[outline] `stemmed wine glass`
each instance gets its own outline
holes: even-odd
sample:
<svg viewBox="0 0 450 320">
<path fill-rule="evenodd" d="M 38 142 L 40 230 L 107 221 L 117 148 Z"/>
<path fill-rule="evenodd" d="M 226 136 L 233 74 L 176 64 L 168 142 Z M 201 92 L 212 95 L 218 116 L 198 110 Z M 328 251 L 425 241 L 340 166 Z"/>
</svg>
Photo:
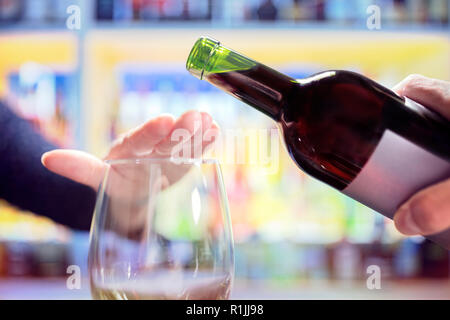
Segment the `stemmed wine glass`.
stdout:
<svg viewBox="0 0 450 320">
<path fill-rule="evenodd" d="M 216 160 L 200 159 L 148 158 L 150 159 L 128 159 L 107 161 L 108 168 L 98 193 L 91 233 L 89 259 L 89 271 L 92 297 L 98 299 L 229 299 L 234 273 L 233 241 L 228 206 L 219 164 Z"/>
</svg>

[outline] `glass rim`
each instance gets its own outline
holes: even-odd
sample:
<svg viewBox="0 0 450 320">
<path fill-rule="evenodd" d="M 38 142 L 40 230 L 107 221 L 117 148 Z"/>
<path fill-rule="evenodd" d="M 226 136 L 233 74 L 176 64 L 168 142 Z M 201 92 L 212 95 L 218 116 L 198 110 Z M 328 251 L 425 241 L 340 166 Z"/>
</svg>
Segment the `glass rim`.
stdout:
<svg viewBox="0 0 450 320">
<path fill-rule="evenodd" d="M 142 158 L 127 158 L 113 159 L 103 160 L 103 162 L 110 165 L 131 164 L 160 163 L 172 163 L 176 165 L 197 165 L 210 164 L 219 165 L 220 163 L 218 159 L 212 158 L 186 158 L 164 157 L 155 157 L 149 158 L 144 157 Z"/>
</svg>

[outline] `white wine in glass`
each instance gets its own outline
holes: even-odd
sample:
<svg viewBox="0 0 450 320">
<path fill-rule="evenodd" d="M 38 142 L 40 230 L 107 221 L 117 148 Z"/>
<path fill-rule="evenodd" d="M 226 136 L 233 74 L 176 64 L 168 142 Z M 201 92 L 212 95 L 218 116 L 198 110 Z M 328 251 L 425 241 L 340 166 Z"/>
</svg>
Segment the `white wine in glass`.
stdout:
<svg viewBox="0 0 450 320">
<path fill-rule="evenodd" d="M 214 160 L 184 159 L 132 159 L 108 161 L 108 169 L 99 191 L 91 232 L 89 259 L 89 270 L 92 295 L 94 299 L 121 300 L 144 299 L 148 300 L 165 299 L 191 299 L 196 300 L 229 299 L 234 272 L 233 242 L 226 195 L 218 162 Z"/>
<path fill-rule="evenodd" d="M 194 278 L 189 272 L 185 274 L 183 273 L 163 272 L 152 274 L 142 274 L 132 281 L 128 281 L 118 282 L 110 285 L 100 286 L 93 284 L 91 291 L 94 299 L 111 300 L 186 300 L 190 299 L 195 300 L 224 300 L 229 298 L 231 283 L 231 275 L 215 275 L 211 273 L 197 274 Z"/>
</svg>

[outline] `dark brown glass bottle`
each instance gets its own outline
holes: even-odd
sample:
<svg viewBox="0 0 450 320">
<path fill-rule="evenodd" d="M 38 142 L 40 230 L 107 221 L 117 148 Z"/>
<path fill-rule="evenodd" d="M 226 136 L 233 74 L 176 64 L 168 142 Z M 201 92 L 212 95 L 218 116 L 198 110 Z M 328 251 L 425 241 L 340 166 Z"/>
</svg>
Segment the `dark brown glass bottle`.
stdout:
<svg viewBox="0 0 450 320">
<path fill-rule="evenodd" d="M 420 189 L 450 176 L 450 121 L 409 99 L 400 97 L 385 87 L 357 73 L 346 71 L 326 71 L 301 80 L 296 80 L 222 46 L 217 41 L 207 38 L 200 38 L 192 50 L 187 63 L 187 69 L 194 75 L 209 82 L 269 116 L 278 123 L 291 157 L 303 171 L 383 214 L 392 218 L 398 207 L 413 194 Z M 450 231 L 428 237 L 450 249 Z"/>
</svg>

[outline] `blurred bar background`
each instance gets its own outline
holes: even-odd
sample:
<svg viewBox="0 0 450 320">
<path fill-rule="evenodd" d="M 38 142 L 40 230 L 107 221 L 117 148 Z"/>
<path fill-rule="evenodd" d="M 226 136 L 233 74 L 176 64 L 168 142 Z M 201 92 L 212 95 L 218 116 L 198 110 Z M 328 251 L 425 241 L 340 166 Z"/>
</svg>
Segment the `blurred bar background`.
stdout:
<svg viewBox="0 0 450 320">
<path fill-rule="evenodd" d="M 271 128 L 272 124 L 267 118 L 208 84 L 190 76 L 183 66 L 194 42 L 201 35 L 211 36 L 234 49 L 297 78 L 301 78 L 326 69 L 347 69 L 359 72 L 391 87 L 412 72 L 450 81 L 449 0 L 253 0 L 249 1 L 227 0 L 0 0 L 0 99 L 28 120 L 49 139 L 63 147 L 83 149 L 102 157 L 113 140 L 122 133 L 161 113 L 179 115 L 190 108 L 210 112 L 226 134 L 244 129 L 250 142 L 262 129 Z M 450 298 L 450 253 L 420 237 L 404 238 L 396 231 L 392 222 L 301 173 L 293 164 L 281 145 L 276 145 L 280 151 L 274 167 L 262 158 L 235 165 L 236 159 L 222 158 L 236 245 L 236 283 L 235 298 L 395 298 Z M 76 263 L 87 277 L 88 233 L 72 231 L 49 220 L 0 202 L 0 298 L 89 298 L 87 284 L 80 295 L 65 289 L 66 267 Z M 372 296 L 366 286 L 366 267 L 375 264 L 382 267 L 383 290 Z M 367 29 L 367 6 L 375 4 L 381 8 L 382 28 L 373 32 Z M 81 29 L 69 30 L 66 26 L 69 5 L 78 5 L 81 15 Z M 51 294 L 42 296 L 38 288 L 44 283 Z"/>
</svg>

